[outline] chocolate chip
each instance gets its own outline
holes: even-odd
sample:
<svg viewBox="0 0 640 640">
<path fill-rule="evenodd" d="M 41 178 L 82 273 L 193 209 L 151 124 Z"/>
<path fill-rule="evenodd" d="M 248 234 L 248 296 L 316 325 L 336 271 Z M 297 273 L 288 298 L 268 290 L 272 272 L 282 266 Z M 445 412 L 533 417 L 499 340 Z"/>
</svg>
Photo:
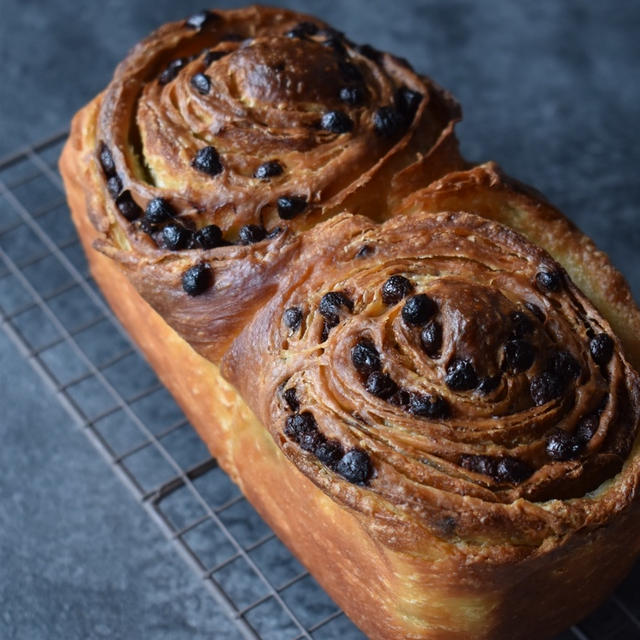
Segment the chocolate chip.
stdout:
<svg viewBox="0 0 640 640">
<path fill-rule="evenodd" d="M 290 409 L 295 412 L 298 412 L 299 406 L 299 401 L 298 401 L 295 387 L 290 387 L 283 392 L 283 398 L 287 404 Z"/>
<path fill-rule="evenodd" d="M 470 471 L 494 477 L 497 463 L 495 459 L 487 456 L 468 454 L 463 454 L 459 459 L 458 465 Z"/>
<path fill-rule="evenodd" d="M 411 393 L 403 389 L 397 389 L 397 391 L 387 398 L 387 402 L 392 405 L 401 407 L 407 409 L 409 406 L 411 399 Z"/>
<path fill-rule="evenodd" d="M 411 392 L 408 411 L 413 415 L 431 418 L 442 418 L 449 415 L 449 406 L 446 400 L 439 396 L 434 396 L 426 394 L 412 393 Z"/>
<path fill-rule="evenodd" d="M 393 275 L 382 284 L 381 293 L 383 303 L 387 305 L 392 305 L 397 303 L 413 291 L 413 284 L 406 277 L 399 275 Z"/>
<path fill-rule="evenodd" d="M 537 406 L 541 406 L 554 399 L 560 397 L 563 393 L 566 386 L 562 379 L 555 373 L 549 371 L 545 371 L 539 375 L 532 378 L 530 384 L 530 393 L 534 403 Z"/>
<path fill-rule="evenodd" d="M 397 134 L 405 127 L 405 120 L 402 115 L 397 112 L 396 109 L 390 106 L 383 106 L 374 113 L 373 120 L 374 129 L 379 135 L 391 137 Z"/>
<path fill-rule="evenodd" d="M 563 430 L 559 430 L 547 437 L 546 448 L 547 455 L 553 460 L 560 461 L 564 461 L 572 459 L 578 456 L 583 446 L 582 442 L 570 434 Z"/>
<path fill-rule="evenodd" d="M 117 197 L 115 201 L 116 206 L 125 219 L 132 221 L 138 218 L 142 215 L 142 208 L 134 201 L 130 191 L 126 190 Z"/>
<path fill-rule="evenodd" d="M 501 482 L 519 483 L 525 480 L 532 475 L 533 471 L 527 464 L 517 458 L 509 457 L 500 458 L 489 456 L 466 454 L 460 457 L 459 462 L 460 466 L 473 472 L 489 476 Z"/>
<path fill-rule="evenodd" d="M 521 339 L 511 339 L 504 344 L 504 363 L 508 371 L 512 373 L 517 373 L 525 371 L 531 367 L 535 359 L 535 351 L 532 345 L 528 341 Z"/>
<path fill-rule="evenodd" d="M 528 315 L 521 311 L 516 311 L 511 313 L 510 318 L 512 326 L 512 332 L 515 338 L 523 338 L 533 333 L 534 329 L 533 323 Z"/>
<path fill-rule="evenodd" d="M 353 63 L 340 60 L 338 63 L 338 67 L 342 78 L 350 82 L 357 83 L 361 83 L 363 79 L 362 73 L 358 67 Z"/>
<path fill-rule="evenodd" d="M 318 31 L 318 25 L 310 21 L 303 21 L 299 23 L 293 28 L 302 32 L 306 35 L 315 35 Z"/>
<path fill-rule="evenodd" d="M 547 366 L 547 369 L 557 375 L 565 385 L 569 384 L 572 380 L 578 378 L 581 372 L 580 365 L 574 356 L 568 351 L 562 350 L 554 353 L 550 356 Z"/>
<path fill-rule="evenodd" d="M 546 319 L 544 312 L 536 305 L 532 303 L 526 302 L 525 307 L 542 322 L 544 323 Z"/>
<path fill-rule="evenodd" d="M 278 226 L 268 231 L 266 238 L 271 239 L 276 237 L 282 233 L 283 229 L 283 227 Z"/>
<path fill-rule="evenodd" d="M 165 85 L 172 81 L 176 77 L 178 73 L 187 63 L 187 58 L 179 58 L 169 63 L 166 69 L 162 71 L 158 78 L 158 80 L 161 85 Z"/>
<path fill-rule="evenodd" d="M 358 105 L 362 103 L 364 98 L 364 94 L 363 90 L 359 87 L 355 86 L 348 86 L 340 89 L 339 96 L 341 101 L 351 105 Z"/>
<path fill-rule="evenodd" d="M 223 169 L 219 156 L 216 150 L 213 146 L 207 146 L 198 150 L 194 159 L 191 164 L 194 169 L 212 176 L 219 174 Z"/>
<path fill-rule="evenodd" d="M 320 125 L 324 129 L 333 133 L 340 134 L 350 132 L 353 128 L 353 122 L 349 116 L 345 112 L 336 110 L 325 113 L 322 117 Z"/>
<path fill-rule="evenodd" d="M 122 190 L 122 182 L 117 174 L 111 176 L 107 181 L 107 189 L 110 195 L 115 199 L 119 195 Z"/>
<path fill-rule="evenodd" d="M 380 61 L 382 57 L 382 52 L 376 49 L 372 46 L 368 44 L 362 44 L 354 47 L 355 50 L 362 55 L 376 62 Z"/>
<path fill-rule="evenodd" d="M 579 422 L 576 428 L 575 437 L 576 439 L 584 444 L 589 442 L 598 429 L 600 419 L 598 413 L 596 412 L 583 417 Z"/>
<path fill-rule="evenodd" d="M 175 78 L 177 74 L 177 70 L 172 69 L 168 68 L 163 70 L 158 77 L 158 82 L 162 85 L 166 85 Z"/>
<path fill-rule="evenodd" d="M 373 247 L 369 245 L 363 245 L 357 252 L 355 256 L 357 258 L 363 258 L 367 256 L 372 254 L 374 251 Z"/>
<path fill-rule="evenodd" d="M 400 87 L 395 94 L 395 105 L 398 112 L 403 115 L 409 122 L 413 119 L 418 108 L 424 96 L 419 92 L 412 90 L 407 87 Z"/>
<path fill-rule="evenodd" d="M 314 455 L 324 464 L 331 469 L 335 469 L 344 455 L 344 450 L 340 442 L 336 440 L 328 439 L 318 444 L 314 451 Z"/>
<path fill-rule="evenodd" d="M 311 431 L 301 434 L 297 442 L 304 451 L 313 452 L 323 443 L 326 441 L 325 437 L 319 431 L 315 430 L 316 431 Z"/>
<path fill-rule="evenodd" d="M 205 292 L 213 284 L 213 276 L 212 271 L 209 265 L 205 263 L 199 263 L 185 271 L 182 276 L 182 286 L 184 291 L 191 296 L 196 296 Z"/>
<path fill-rule="evenodd" d="M 168 68 L 173 69 L 177 71 L 181 70 L 190 60 L 190 59 L 185 57 L 181 57 L 174 60 L 169 63 Z"/>
<path fill-rule="evenodd" d="M 440 531 L 443 535 L 448 537 L 453 535 L 457 526 L 457 522 L 455 518 L 451 516 L 446 516 L 439 519 L 434 522 L 435 527 Z"/>
<path fill-rule="evenodd" d="M 353 365 L 360 374 L 368 376 L 372 372 L 381 369 L 381 364 L 379 354 L 373 343 L 368 340 L 362 339 L 351 349 L 351 357 Z"/>
<path fill-rule="evenodd" d="M 329 292 L 323 295 L 319 304 L 319 312 L 325 319 L 330 328 L 337 325 L 339 321 L 339 311 L 343 308 L 353 311 L 353 303 L 345 293 L 340 291 L 336 291 L 334 292 Z"/>
<path fill-rule="evenodd" d="M 300 326 L 303 318 L 303 314 L 302 310 L 298 307 L 290 307 L 285 310 L 283 317 L 283 321 L 286 326 L 293 331 L 296 331 Z"/>
<path fill-rule="evenodd" d="M 190 82 L 191 86 L 197 90 L 200 94 L 205 95 L 209 93 L 211 87 L 210 78 L 206 74 L 202 73 L 197 73 L 192 76 Z"/>
<path fill-rule="evenodd" d="M 373 371 L 368 377 L 365 384 L 366 391 L 373 395 L 382 399 L 388 398 L 397 391 L 397 386 L 390 376 L 379 371 Z"/>
<path fill-rule="evenodd" d="M 277 207 L 280 218 L 287 220 L 292 219 L 304 211 L 307 205 L 307 199 L 303 196 L 284 196 L 277 199 Z"/>
<path fill-rule="evenodd" d="M 272 160 L 274 161 L 269 161 L 262 164 L 256 169 L 254 173 L 254 177 L 261 180 L 268 180 L 273 177 L 280 176 L 283 172 L 283 166 L 276 160 Z"/>
<path fill-rule="evenodd" d="M 294 441 L 299 442 L 303 435 L 317 432 L 317 425 L 314 417 L 311 412 L 306 411 L 302 413 L 297 413 L 286 418 L 284 430 L 285 435 Z"/>
<path fill-rule="evenodd" d="M 434 300 L 425 294 L 419 294 L 409 298 L 404 305 L 401 314 L 404 321 L 407 325 L 416 326 L 421 326 L 427 323 L 430 318 L 437 312 L 437 306 Z"/>
<path fill-rule="evenodd" d="M 181 226 L 177 225 L 166 225 L 162 232 L 162 239 L 164 247 L 171 250 L 179 250 L 187 247 L 192 237 L 192 232 Z"/>
<path fill-rule="evenodd" d="M 336 466 L 336 472 L 350 482 L 356 484 L 366 484 L 372 473 L 372 468 L 369 455 L 361 449 L 355 448 L 346 452 Z"/>
<path fill-rule="evenodd" d="M 194 14 L 185 21 L 185 26 L 192 29 L 199 30 L 206 24 L 215 20 L 219 19 L 219 16 L 215 13 L 207 10 L 203 10 Z"/>
<path fill-rule="evenodd" d="M 302 38 L 307 36 L 311 36 L 315 35 L 318 31 L 318 27 L 316 24 L 309 21 L 303 21 L 294 26 L 293 28 L 286 32 L 285 36 L 291 38 Z"/>
<path fill-rule="evenodd" d="M 505 457 L 497 461 L 495 474 L 495 478 L 500 481 L 508 482 L 518 484 L 529 478 L 533 473 L 533 469 L 526 463 L 516 458 L 510 457 Z"/>
<path fill-rule="evenodd" d="M 104 172 L 107 177 L 112 175 L 115 173 L 116 169 L 114 160 L 110 150 L 104 142 L 101 142 L 100 144 L 98 156 L 99 157 L 99 161 Z"/>
<path fill-rule="evenodd" d="M 454 358 L 449 364 L 447 368 L 447 374 L 445 378 L 445 382 L 448 387 L 455 391 L 463 391 L 476 388 L 478 384 L 478 379 L 476 371 L 470 360 L 458 358 Z"/>
<path fill-rule="evenodd" d="M 562 284 L 562 276 L 560 272 L 556 271 L 541 271 L 536 274 L 536 282 L 539 289 L 544 292 L 555 292 L 559 290 Z"/>
<path fill-rule="evenodd" d="M 163 198 L 157 197 L 150 201 L 145 210 L 145 217 L 148 222 L 153 223 L 160 223 L 170 218 L 174 217 L 176 213 L 172 206 Z"/>
<path fill-rule="evenodd" d="M 496 374 L 498 375 L 484 377 L 480 379 L 476 390 L 481 394 L 485 395 L 492 392 L 499 386 L 501 379 L 501 374 Z"/>
<path fill-rule="evenodd" d="M 240 244 L 245 245 L 253 244 L 264 240 L 266 236 L 266 229 L 260 225 L 249 224 L 241 227 L 238 233 L 238 236 Z"/>
<path fill-rule="evenodd" d="M 614 350 L 614 343 L 611 337 L 605 333 L 599 333 L 590 340 L 589 347 L 593 360 L 599 365 L 604 366 L 611 360 Z"/>
<path fill-rule="evenodd" d="M 215 223 L 204 227 L 195 232 L 193 238 L 193 242 L 196 246 L 205 250 L 215 248 L 223 245 L 224 243 L 221 230 Z"/>
<path fill-rule="evenodd" d="M 423 328 L 420 335 L 422 347 L 426 354 L 435 359 L 439 357 L 442 345 L 442 328 L 439 322 L 432 320 Z"/>
</svg>

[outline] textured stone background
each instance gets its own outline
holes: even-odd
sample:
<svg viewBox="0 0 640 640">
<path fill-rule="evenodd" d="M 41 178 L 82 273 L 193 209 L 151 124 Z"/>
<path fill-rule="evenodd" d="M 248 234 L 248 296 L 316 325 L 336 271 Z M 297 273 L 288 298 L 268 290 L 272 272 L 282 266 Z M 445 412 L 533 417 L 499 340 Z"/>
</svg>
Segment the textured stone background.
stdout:
<svg viewBox="0 0 640 640">
<path fill-rule="evenodd" d="M 355 39 L 400 54 L 452 91 L 464 106 L 465 119 L 458 130 L 464 152 L 472 160 L 494 159 L 517 178 L 535 185 L 608 251 L 640 299 L 640 180 L 640 109 L 640 3 L 633 1 L 473 1 L 294 0 L 274 3 L 319 14 Z M 35 640 L 41 638 L 235 638 L 235 632 L 186 567 L 64 413 L 1 331 L 0 336 L 0 637 Z M 66 1 L 0 0 L 0 156 L 67 126 L 72 113 L 105 86 L 115 65 L 135 42 L 164 21 L 187 15 L 202 6 L 201 0 L 143 2 L 139 0 Z M 244 3 L 230 1 L 217 6 L 240 6 Z"/>
</svg>

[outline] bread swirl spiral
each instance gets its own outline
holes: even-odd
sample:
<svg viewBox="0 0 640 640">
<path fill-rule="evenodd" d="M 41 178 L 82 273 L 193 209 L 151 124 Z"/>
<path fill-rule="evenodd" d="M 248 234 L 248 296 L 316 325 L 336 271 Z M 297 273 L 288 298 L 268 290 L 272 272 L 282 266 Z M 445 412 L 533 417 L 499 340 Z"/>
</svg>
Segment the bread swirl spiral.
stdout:
<svg viewBox="0 0 640 640">
<path fill-rule="evenodd" d="M 345 215 L 309 235 L 297 261 L 283 278 L 279 291 L 223 359 L 223 372 L 236 385 L 291 460 L 320 487 L 350 506 L 370 514 L 374 508 L 406 512 L 439 534 L 471 540 L 491 539 L 531 546 L 579 527 L 600 525 L 620 498 L 634 493 L 637 479 L 600 497 L 596 510 L 590 493 L 621 471 L 637 435 L 640 412 L 639 380 L 607 322 L 548 254 L 507 228 L 469 213 L 427 213 L 377 224 Z M 349 451 L 361 451 L 363 468 L 353 471 L 340 462 Z M 393 299 L 384 283 L 401 276 L 410 285 Z M 411 316 L 413 301 L 427 300 L 425 313 Z M 299 309 L 299 324 L 290 327 L 285 313 Z M 440 337 L 434 351 L 429 331 L 434 326 Z M 557 288 L 544 288 L 544 276 L 557 279 Z M 338 451 L 323 462 L 327 441 Z M 327 312 L 327 299 L 338 292 L 339 297 Z M 291 416 L 308 416 L 297 426 Z M 606 343 L 606 355 L 596 348 Z M 349 481 L 365 488 L 354 490 Z"/>
<path fill-rule="evenodd" d="M 88 205 L 95 224 L 106 234 L 99 248 L 129 266 L 135 257 L 136 283 L 145 297 L 164 314 L 172 314 L 173 301 L 167 301 L 167 273 L 184 272 L 198 260 L 213 259 L 216 288 L 225 292 L 219 315 L 201 309 L 198 301 L 185 302 L 187 319 L 178 311 L 170 322 L 196 343 L 196 334 L 220 330 L 221 348 L 205 354 L 217 361 L 231 338 L 245 322 L 230 309 L 246 314 L 248 308 L 261 304 L 280 266 L 289 259 L 285 247 L 294 233 L 308 228 L 345 208 L 381 219 L 391 216 L 391 207 L 415 187 L 463 165 L 452 130 L 460 112 L 455 100 L 427 79 L 419 76 L 403 61 L 367 46 L 358 46 L 322 22 L 289 11 L 255 8 L 226 12 L 204 12 L 197 21 L 167 24 L 137 46 L 119 67 L 101 100 L 91 133 L 97 141 L 89 158 L 93 202 Z"/>
<path fill-rule="evenodd" d="M 98 134 L 112 153 L 124 189 L 130 189 L 141 205 L 152 197 L 166 197 L 183 218 L 216 224 L 233 239 L 243 224 L 278 223 L 277 198 L 297 195 L 308 203 L 289 225 L 304 227 L 345 205 L 349 197 L 382 176 L 390 163 L 394 174 L 415 163 L 417 153 L 427 152 L 458 117 L 458 107 L 448 95 L 392 55 L 357 46 L 320 21 L 301 21 L 301 15 L 279 10 L 253 9 L 241 11 L 209 14 L 210 18 L 198 31 L 178 22 L 164 27 L 137 46 L 118 68 L 102 102 Z M 219 161 L 208 171 L 193 166 L 198 151 L 214 145 Z M 260 166 L 277 161 L 279 174 L 260 178 Z M 163 75 L 178 60 L 174 77 Z M 377 202 L 377 215 L 382 215 L 383 203 Z M 197 78 L 204 78 L 204 86 L 197 86 Z M 305 27 L 308 33 L 291 34 Z"/>
</svg>

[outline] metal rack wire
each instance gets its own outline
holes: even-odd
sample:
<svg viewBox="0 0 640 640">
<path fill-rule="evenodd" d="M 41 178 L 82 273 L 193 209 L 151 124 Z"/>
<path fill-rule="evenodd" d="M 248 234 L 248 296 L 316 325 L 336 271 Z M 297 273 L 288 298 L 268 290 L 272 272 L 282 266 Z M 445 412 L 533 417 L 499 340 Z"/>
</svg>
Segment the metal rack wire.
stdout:
<svg viewBox="0 0 640 640">
<path fill-rule="evenodd" d="M 61 181 L 55 165 L 67 133 L 62 132 L 0 160 L 0 323 L 35 369 L 54 390 L 63 405 L 192 568 L 201 576 L 203 584 L 237 625 L 239 637 L 270 640 L 353 640 L 364 638 L 270 530 L 218 466 L 113 315 L 90 276 L 81 247 L 66 208 Z M 640 565 L 614 595 L 595 613 L 556 640 L 640 639 Z"/>
</svg>

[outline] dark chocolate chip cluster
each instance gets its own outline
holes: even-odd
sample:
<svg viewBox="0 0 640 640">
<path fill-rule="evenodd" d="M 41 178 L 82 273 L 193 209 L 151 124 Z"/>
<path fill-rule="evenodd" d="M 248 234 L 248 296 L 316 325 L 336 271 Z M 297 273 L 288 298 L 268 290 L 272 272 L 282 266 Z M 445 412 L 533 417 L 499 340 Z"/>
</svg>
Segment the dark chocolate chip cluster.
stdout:
<svg viewBox="0 0 640 640">
<path fill-rule="evenodd" d="M 402 408 L 414 416 L 436 419 L 446 418 L 451 413 L 447 401 L 439 395 L 422 393 L 401 387 L 384 369 L 381 357 L 373 342 L 362 336 L 351 349 L 351 361 L 359 375 L 366 391 L 372 395 Z M 404 304 L 401 313 L 402 321 L 411 329 L 426 325 L 431 327 L 433 338 L 431 346 L 438 342 L 437 325 L 429 321 L 437 311 L 437 306 L 434 300 L 425 294 L 417 294 L 408 298 Z M 381 289 L 381 297 L 385 305 L 390 306 L 398 303 L 414 291 L 414 286 L 410 280 L 404 276 L 397 274 L 386 280 Z"/>
<path fill-rule="evenodd" d="M 362 338 L 351 348 L 351 359 L 354 367 L 360 376 L 366 391 L 372 395 L 404 409 L 414 416 L 433 418 L 445 418 L 449 413 L 449 405 L 441 396 L 420 393 L 402 388 L 393 380 L 391 376 L 383 371 L 383 365 L 378 351 L 373 343 L 366 338 Z"/>
<path fill-rule="evenodd" d="M 567 349 L 554 348 L 537 364 L 540 357 L 535 346 L 535 338 L 547 319 L 537 304 L 524 303 L 524 309 L 513 311 L 503 320 L 507 336 L 498 355 L 502 371 L 489 375 L 481 376 L 471 358 L 454 356 L 446 363 L 444 381 L 449 390 L 458 393 L 474 391 L 482 397 L 490 394 L 500 387 L 503 376 L 516 376 L 527 372 L 535 366 L 538 372 L 527 376 L 532 406 L 541 406 L 562 396 L 582 374 L 582 368 L 576 357 Z M 446 419 L 452 414 L 447 399 L 438 395 L 421 393 L 404 388 L 387 373 L 379 351 L 369 338 L 361 337 L 351 350 L 351 360 L 367 392 L 405 410 L 412 415 L 432 419 Z M 400 314 L 403 323 L 408 331 L 420 330 L 419 343 L 429 359 L 439 360 L 443 346 L 443 332 L 436 301 L 426 293 L 416 293 L 414 284 L 405 275 L 395 274 L 386 280 L 381 288 L 381 299 L 388 307 L 403 302 Z M 553 461 L 567 461 L 581 456 L 598 428 L 601 411 L 585 415 L 573 432 L 555 428 L 546 437 L 546 456 Z M 520 484 L 534 473 L 535 467 L 517 457 L 464 454 L 457 462 L 466 469 L 489 476 L 497 482 Z M 604 368 L 612 357 L 614 345 L 608 333 L 594 334 L 588 345 L 593 361 Z M 537 288 L 546 294 L 554 294 L 560 290 L 564 278 L 560 271 L 539 271 L 535 279 Z"/>
<path fill-rule="evenodd" d="M 607 403 L 606 396 L 597 412 L 589 402 L 584 415 L 565 425 L 554 419 L 539 433 L 539 445 L 524 448 L 497 446 L 492 454 L 461 444 L 475 410 L 490 430 L 503 415 L 508 423 L 511 415 L 533 413 L 550 402 L 548 412 L 571 410 L 572 396 L 588 375 L 579 346 L 571 343 L 565 348 L 550 337 L 552 306 L 542 310 L 543 296 L 564 296 L 565 278 L 561 270 L 543 269 L 532 277 L 537 303 L 480 286 L 454 284 L 447 299 L 438 278 L 433 279 L 427 291 L 420 290 L 410 272 L 392 274 L 383 282 L 378 295 L 356 317 L 353 297 L 342 288 L 323 294 L 317 307 L 323 321 L 322 342 L 327 339 L 331 330 L 350 317 L 334 344 L 323 345 L 324 352 L 345 349 L 339 345 L 344 335 L 352 336 L 353 323 L 368 322 L 376 316 L 390 319 L 389 329 L 360 329 L 350 341 L 348 353 L 359 384 L 368 395 L 419 420 L 410 428 L 406 419 L 399 423 L 401 430 L 450 432 L 454 442 L 459 437 L 462 441 L 443 457 L 465 471 L 484 476 L 497 492 L 527 491 L 534 474 L 548 465 L 587 459 Z M 583 349 L 606 381 L 615 343 L 607 333 L 589 330 Z M 325 447 L 335 452 L 335 444 L 327 445 L 308 416 L 304 436 L 294 436 L 294 421 L 285 433 L 319 457 L 328 456 Z M 428 392 L 396 373 L 421 354 L 431 386 Z M 286 308 L 282 319 L 291 336 L 300 329 L 305 312 L 300 305 Z M 375 252 L 369 244 L 358 249 L 364 259 Z M 369 425 L 370 417 L 364 418 L 350 408 L 351 415 Z M 297 403 L 288 405 L 296 416 L 301 412 Z M 406 347 L 418 347 L 408 355 L 399 342 Z M 497 308 L 482 309 L 493 301 Z M 394 430 L 392 419 L 384 427 Z M 399 353 L 384 354 L 387 347 Z M 483 482 L 466 475 L 471 483 Z M 304 343 L 306 331 L 297 337 Z M 469 412 L 465 404 L 477 407 Z M 373 412 L 384 411 L 377 404 Z M 624 446 L 612 443 L 608 448 Z M 337 465 L 337 456 L 329 464 Z"/>
<path fill-rule="evenodd" d="M 294 387 L 289 387 L 282 392 L 282 396 L 287 406 L 293 413 L 286 417 L 283 433 L 291 440 L 297 443 L 302 450 L 312 454 L 324 465 L 350 482 L 359 485 L 367 485 L 373 473 L 373 468 L 369 454 L 360 448 L 352 448 L 345 451 L 342 445 L 338 440 L 326 438 L 320 431 L 313 415 L 310 411 L 300 411 L 300 404 Z"/>
<path fill-rule="evenodd" d="M 98 150 L 98 159 L 106 180 L 107 188 L 122 216 L 129 222 L 138 221 L 139 228 L 151 237 L 159 247 L 171 251 L 198 249 L 207 250 L 231 244 L 223 238 L 222 230 L 213 223 L 197 229 L 180 219 L 179 214 L 169 201 L 162 197 L 156 197 L 150 200 L 144 210 L 137 204 L 129 190 L 122 190 L 122 183 L 117 173 L 114 159 L 110 149 L 102 142 Z M 211 267 L 202 262 L 192 267 L 183 274 L 182 283 L 184 291 L 192 296 L 200 295 L 210 288 L 213 282 Z M 200 172 L 213 176 L 219 173 L 223 170 L 218 153 L 212 145 L 200 148 L 191 165 Z M 254 244 L 276 236 L 282 231 L 279 227 L 269 231 L 261 225 L 248 224 L 241 227 L 238 231 L 238 243 L 242 245 Z M 306 199 L 295 197 L 283 198 L 278 201 L 282 218 L 288 219 L 303 210 L 306 205 Z M 279 174 L 283 168 L 275 161 L 262 166 L 261 178 L 271 177 Z"/>
<path fill-rule="evenodd" d="M 117 170 L 111 151 L 105 143 L 101 142 L 98 148 L 98 161 L 103 171 L 108 192 L 115 202 L 116 207 L 126 220 L 131 221 L 135 220 L 140 217 L 142 213 L 141 209 L 134 200 L 129 190 L 123 190 L 122 182 Z"/>
<path fill-rule="evenodd" d="M 495 457 L 484 455 L 470 455 L 462 455 L 459 461 L 460 466 L 473 472 L 489 476 L 499 482 L 505 482 L 517 484 L 522 482 L 530 477 L 533 473 L 533 469 L 523 461 L 512 457 Z"/>
</svg>

